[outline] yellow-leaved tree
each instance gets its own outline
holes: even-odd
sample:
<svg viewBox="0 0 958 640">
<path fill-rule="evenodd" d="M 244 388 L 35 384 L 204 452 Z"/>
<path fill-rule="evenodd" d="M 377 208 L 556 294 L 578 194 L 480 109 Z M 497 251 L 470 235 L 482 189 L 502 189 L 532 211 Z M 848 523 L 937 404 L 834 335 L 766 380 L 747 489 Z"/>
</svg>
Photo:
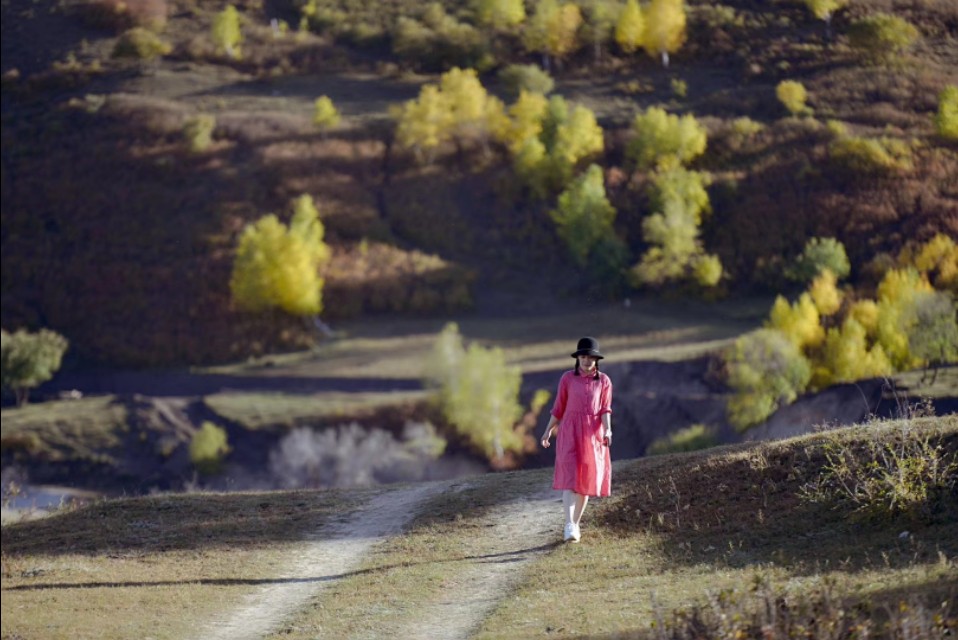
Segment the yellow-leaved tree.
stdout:
<svg viewBox="0 0 958 640">
<path fill-rule="evenodd" d="M 271 214 L 246 227 L 241 235 L 230 281 L 230 288 L 235 303 L 244 310 L 259 311 L 278 308 L 292 315 L 317 316 L 322 310 L 321 294 L 323 283 L 320 270 L 330 259 L 330 248 L 323 242 L 324 229 L 311 196 L 305 194 L 294 201 L 292 220 L 287 228 L 276 215 Z"/>
<path fill-rule="evenodd" d="M 502 130 L 506 116 L 502 102 L 487 93 L 479 81 L 476 70 L 453 68 L 441 76 L 439 85 L 429 84 L 423 86 L 417 99 L 408 101 L 394 111 L 393 115 L 397 121 L 396 140 L 401 147 L 413 149 L 419 156 L 431 160 L 436 149 L 442 144 L 455 139 L 461 141 L 469 138 L 482 140 L 488 135 Z"/>
<path fill-rule="evenodd" d="M 798 300 L 790 304 L 784 296 L 778 296 L 771 310 L 769 319 L 766 323 L 767 327 L 779 331 L 799 348 L 803 349 L 820 345 L 824 339 L 825 333 L 820 321 L 820 314 L 810 293 L 806 292 L 801 294 Z"/>
<path fill-rule="evenodd" d="M 914 307 L 918 296 L 923 293 L 930 293 L 933 289 L 924 276 L 915 268 L 908 267 L 901 269 L 892 269 L 887 272 L 878 286 L 878 320 L 876 329 L 877 339 L 894 367 L 898 370 L 909 369 L 920 365 L 921 361 L 910 353 L 908 336 L 913 320 L 911 311 Z"/>
<path fill-rule="evenodd" d="M 449 323 L 437 337 L 424 376 L 428 385 L 437 388 L 440 407 L 447 420 L 471 445 L 495 464 L 504 466 L 507 453 L 520 453 L 524 447 L 524 436 L 516 427 L 522 414 L 522 408 L 518 401 L 522 378 L 519 366 L 506 364 L 504 352 L 498 348 L 487 349 L 475 343 L 465 349 L 456 323 Z"/>
<path fill-rule="evenodd" d="M 812 299 L 817 309 L 822 316 L 829 316 L 838 312 L 841 307 L 843 299 L 842 291 L 837 288 L 837 277 L 830 269 L 826 268 L 814 279 L 809 288 L 808 292 Z"/>
<path fill-rule="evenodd" d="M 642 48 L 645 31 L 645 19 L 641 8 L 637 0 L 628 0 L 621 12 L 615 28 L 615 40 L 620 49 L 629 55 Z"/>
<path fill-rule="evenodd" d="M 668 68 L 669 62 L 669 55 L 676 52 L 684 43 L 686 38 L 686 13 L 684 0 L 650 0 L 645 16 L 645 30 L 642 43 L 647 53 L 651 56 L 660 56 L 663 66 Z"/>
<path fill-rule="evenodd" d="M 498 30 L 508 30 L 522 24 L 526 17 L 525 6 L 523 0 L 476 0 L 475 5 L 476 16 L 479 24 L 488 26 Z"/>
<path fill-rule="evenodd" d="M 885 376 L 894 373 L 894 367 L 885 354 L 881 344 L 870 344 L 867 329 L 852 317 L 848 316 L 839 328 L 828 329 L 819 357 L 816 359 L 811 382 L 812 387 L 820 389 L 836 383 L 850 382 L 866 378 Z"/>
<path fill-rule="evenodd" d="M 239 13 L 233 5 L 227 5 L 225 9 L 215 16 L 211 30 L 211 35 L 215 46 L 229 57 L 236 59 L 241 58 L 241 48 L 242 36 Z"/>
<path fill-rule="evenodd" d="M 526 49 L 534 53 L 540 53 L 543 57 L 543 68 L 550 70 L 550 60 L 554 59 L 559 63 L 563 57 L 574 51 L 578 45 L 577 33 L 582 21 L 581 11 L 575 3 L 561 3 L 556 0 L 538 0 L 535 5 L 535 10 L 531 18 L 526 22 L 523 33 L 523 42 Z"/>
<path fill-rule="evenodd" d="M 324 132 L 337 126 L 341 120 L 341 115 L 329 97 L 324 95 L 316 99 L 314 106 L 314 113 L 313 122 L 320 130 Z"/>
<path fill-rule="evenodd" d="M 651 169 L 666 163 L 687 163 L 705 152 L 707 141 L 707 131 L 691 114 L 680 116 L 669 114 L 661 107 L 651 107 L 637 114 L 632 123 L 633 139 L 627 144 L 626 155 L 638 169 Z"/>
<path fill-rule="evenodd" d="M 849 0 L 805 0 L 806 5 L 816 18 L 823 20 L 825 22 L 827 39 L 831 37 L 831 24 L 832 18 L 835 12 L 847 4 Z"/>
</svg>

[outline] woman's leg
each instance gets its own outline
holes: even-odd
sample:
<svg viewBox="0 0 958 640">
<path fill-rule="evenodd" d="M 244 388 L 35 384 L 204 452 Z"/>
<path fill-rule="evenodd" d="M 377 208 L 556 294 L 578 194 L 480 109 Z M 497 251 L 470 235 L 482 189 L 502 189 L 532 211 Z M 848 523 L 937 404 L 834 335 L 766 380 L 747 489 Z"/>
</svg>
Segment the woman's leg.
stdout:
<svg viewBox="0 0 958 640">
<path fill-rule="evenodd" d="M 577 526 L 587 505 L 589 497 L 585 495 L 575 493 L 575 503 L 572 516 L 573 518 L 572 522 Z"/>
<path fill-rule="evenodd" d="M 573 524 L 577 521 L 574 518 L 574 512 L 578 501 L 576 500 L 577 494 L 570 490 L 564 490 L 562 495 L 563 503 L 563 512 L 566 524 Z"/>
</svg>

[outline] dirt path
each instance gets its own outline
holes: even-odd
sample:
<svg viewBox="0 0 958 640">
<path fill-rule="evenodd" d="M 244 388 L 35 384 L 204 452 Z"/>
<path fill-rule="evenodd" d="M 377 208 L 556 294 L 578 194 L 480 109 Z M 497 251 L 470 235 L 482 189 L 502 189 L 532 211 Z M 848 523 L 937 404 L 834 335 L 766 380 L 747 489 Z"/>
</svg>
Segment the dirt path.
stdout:
<svg viewBox="0 0 958 640">
<path fill-rule="evenodd" d="M 277 630 L 285 620 L 323 591 L 325 587 L 359 567 L 373 546 L 400 532 L 427 499 L 448 489 L 449 483 L 428 483 L 408 489 L 389 492 L 373 499 L 345 522 L 330 525 L 317 532 L 304 551 L 289 560 L 289 566 L 279 575 L 286 580 L 251 593 L 242 604 L 211 621 L 196 637 L 205 640 L 251 640 L 261 638 Z M 469 564 L 450 580 L 449 597 L 423 606 L 416 613 L 415 620 L 399 628 L 377 629 L 376 637 L 465 639 L 470 637 L 518 581 L 524 565 L 552 549 L 558 541 L 561 512 L 556 493 L 548 489 L 503 505 L 488 516 L 489 526 Z"/>
<path fill-rule="evenodd" d="M 427 483 L 408 489 L 388 492 L 373 499 L 343 523 L 332 524 L 319 530 L 303 552 L 290 559 L 288 568 L 279 574 L 285 581 L 261 589 L 249 596 L 239 608 L 226 612 L 199 632 L 196 637 L 202 640 L 251 640 L 258 639 L 275 630 L 285 619 L 303 606 L 337 578 L 358 568 L 371 547 L 389 536 L 397 534 L 416 513 L 418 505 L 447 488 L 448 483 Z"/>
<path fill-rule="evenodd" d="M 390 634 L 391 637 L 429 640 L 440 637 L 449 640 L 464 640 L 472 636 L 501 601 L 521 579 L 523 566 L 555 547 L 560 533 L 561 509 L 557 494 L 552 489 L 503 505 L 489 516 L 491 526 L 482 543 L 482 549 L 468 567 L 453 578 L 444 593 L 448 597 L 418 609 L 415 622 Z"/>
</svg>

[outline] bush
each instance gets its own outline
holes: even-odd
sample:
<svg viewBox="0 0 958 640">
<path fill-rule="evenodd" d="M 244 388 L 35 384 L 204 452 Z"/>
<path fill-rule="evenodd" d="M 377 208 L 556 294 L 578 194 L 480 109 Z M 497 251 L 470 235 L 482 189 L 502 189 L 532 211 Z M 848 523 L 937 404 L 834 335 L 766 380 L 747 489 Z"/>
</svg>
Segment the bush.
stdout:
<svg viewBox="0 0 958 640">
<path fill-rule="evenodd" d="M 778 84 L 776 88 L 776 96 L 783 105 L 793 116 L 802 115 L 811 115 L 812 110 L 806 106 L 807 92 L 805 88 L 800 82 L 787 80 Z"/>
<path fill-rule="evenodd" d="M 958 140 L 958 86 L 948 86 L 939 93 L 939 102 L 938 109 L 935 119 L 936 128 L 939 134 L 943 137 L 950 140 Z"/>
<path fill-rule="evenodd" d="M 113 57 L 130 57 L 147 60 L 169 54 L 172 50 L 171 45 L 164 41 L 154 32 L 142 27 L 136 27 L 123 33 L 118 39 L 113 51 Z"/>
<path fill-rule="evenodd" d="M 651 443 L 646 451 L 647 455 L 657 455 L 698 450 L 713 447 L 719 442 L 715 430 L 701 424 L 696 424 L 677 431 L 667 436 L 658 438 Z"/>
<path fill-rule="evenodd" d="M 530 65 L 512 64 L 499 71 L 498 77 L 506 93 L 514 97 L 518 97 L 522 91 L 544 95 L 551 93 L 554 87 L 554 81 L 548 73 L 536 65 Z"/>
<path fill-rule="evenodd" d="M 314 106 L 314 113 L 313 122 L 322 131 L 336 127 L 341 120 L 341 116 L 330 98 L 324 95 L 316 99 Z"/>
<path fill-rule="evenodd" d="M 243 39 L 241 30 L 239 13 L 233 5 L 228 5 L 225 9 L 216 15 L 211 30 L 211 36 L 215 47 L 231 58 L 237 59 L 241 57 L 240 45 Z"/>
<path fill-rule="evenodd" d="M 827 268 L 839 281 L 845 278 L 850 274 L 850 263 L 844 245 L 834 238 L 826 238 L 814 237 L 808 240 L 802 252 L 786 270 L 785 275 L 791 280 L 802 283 L 809 283 Z"/>
<path fill-rule="evenodd" d="M 902 518 L 926 522 L 934 521 L 955 507 L 955 490 L 958 485 L 958 464 L 954 450 L 948 451 L 942 442 L 934 440 L 932 436 L 906 424 L 893 439 L 875 439 L 860 443 L 846 443 L 837 439 L 827 442 L 823 448 L 825 462 L 820 475 L 805 486 L 801 494 L 804 500 L 827 505 L 847 512 L 852 520 L 890 521 Z"/>
<path fill-rule="evenodd" d="M 29 390 L 52 378 L 61 365 L 63 355 L 66 351 L 69 343 L 64 337 L 53 331 L 42 329 L 34 334 L 21 329 L 12 334 L 0 329 L 0 383 L 3 389 L 14 393 L 18 407 L 27 401 Z"/>
<path fill-rule="evenodd" d="M 425 10 L 419 20 L 403 16 L 399 17 L 392 34 L 392 48 L 396 56 L 425 70 L 440 71 L 454 67 L 469 68 L 480 70 L 486 69 L 491 62 L 486 45 L 481 33 L 471 25 L 457 21 L 454 17 L 447 14 L 440 3 L 431 3 Z"/>
<path fill-rule="evenodd" d="M 853 22 L 848 29 L 849 45 L 858 50 L 867 58 L 876 61 L 889 61 L 909 48 L 920 35 L 918 29 L 906 20 L 896 16 L 884 13 L 878 13 Z"/>
<path fill-rule="evenodd" d="M 738 339 L 724 355 L 727 367 L 727 382 L 735 393 L 729 400 L 726 408 L 730 423 L 738 429 L 743 430 L 764 420 L 782 405 L 790 403 L 806 388 L 811 376 L 810 365 L 796 345 L 778 330 L 761 329 Z"/>
<path fill-rule="evenodd" d="M 909 170 L 912 166 L 912 154 L 910 145 L 903 141 L 889 138 L 874 139 L 855 137 L 847 137 L 834 140 L 829 147 L 830 160 L 834 168 L 845 173 L 862 176 L 880 175 L 899 170 Z"/>
<path fill-rule="evenodd" d="M 216 120 L 214 115 L 208 114 L 198 114 L 189 118 L 185 123 L 183 127 L 183 135 L 187 143 L 189 150 L 193 153 L 200 153 L 208 149 L 212 143 L 212 135 L 216 125 Z"/>
<path fill-rule="evenodd" d="M 230 450 L 226 430 L 211 422 L 204 421 L 199 430 L 194 433 L 189 445 L 190 460 L 199 472 L 207 475 L 216 473 L 220 470 L 223 460 Z"/>
</svg>

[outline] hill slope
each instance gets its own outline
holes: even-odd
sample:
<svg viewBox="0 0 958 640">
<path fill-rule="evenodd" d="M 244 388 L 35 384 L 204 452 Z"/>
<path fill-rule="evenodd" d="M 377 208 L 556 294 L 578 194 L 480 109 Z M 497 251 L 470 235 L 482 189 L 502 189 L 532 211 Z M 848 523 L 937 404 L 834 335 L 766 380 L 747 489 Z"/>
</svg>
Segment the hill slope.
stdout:
<svg viewBox="0 0 958 640">
<path fill-rule="evenodd" d="M 96 503 L 43 520 L 3 527 L 2 634 L 16 636 L 124 638 L 145 635 L 179 639 L 246 620 L 239 632 L 267 638 L 429 636 L 438 628 L 445 637 L 657 637 L 664 623 L 674 638 L 691 637 L 692 628 L 726 638 L 738 630 L 752 638 L 764 623 L 779 637 L 795 637 L 802 625 L 813 634 L 869 628 L 875 637 L 898 637 L 886 622 L 928 637 L 958 628 L 955 599 L 958 510 L 954 489 L 958 467 L 958 421 L 953 417 L 873 424 L 784 441 L 622 462 L 615 469 L 614 496 L 588 507 L 580 545 L 562 545 L 560 502 L 542 495 L 551 478 L 548 470 L 487 475 L 463 481 L 375 490 L 144 497 Z M 938 460 L 939 478 L 913 485 L 929 488 L 927 495 L 866 516 L 836 494 L 827 499 L 838 453 L 862 462 L 887 446 L 902 458 Z M 803 493 L 825 498 L 822 503 L 804 500 Z"/>
</svg>

